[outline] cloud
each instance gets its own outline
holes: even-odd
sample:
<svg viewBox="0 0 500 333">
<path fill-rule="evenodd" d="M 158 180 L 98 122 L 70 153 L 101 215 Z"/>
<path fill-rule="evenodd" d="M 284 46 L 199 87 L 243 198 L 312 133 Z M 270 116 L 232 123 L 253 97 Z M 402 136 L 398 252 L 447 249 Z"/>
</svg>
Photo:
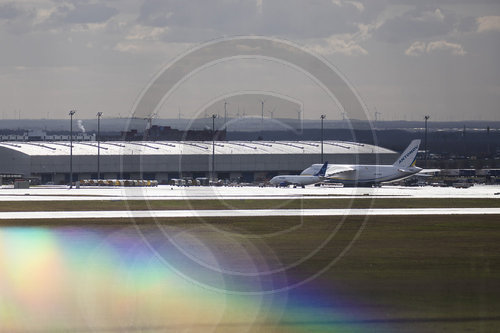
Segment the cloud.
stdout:
<svg viewBox="0 0 500 333">
<path fill-rule="evenodd" d="M 319 43 L 312 46 L 309 48 L 313 51 L 322 54 L 342 54 L 348 56 L 366 55 L 369 53 L 352 38 L 349 34 L 344 34 L 342 35 L 334 35 L 326 39 L 323 43 Z"/>
<path fill-rule="evenodd" d="M 38 0 L 36 1 L 20 1 L 13 3 L 0 4 L 0 22 L 3 26 L 2 29 L 7 32 L 18 35 L 33 32 L 39 33 L 48 32 L 53 34 L 80 31 L 86 31 L 103 30 L 102 24 L 109 22 L 109 19 L 120 13 L 117 9 L 96 1 L 80 0 L 67 1 L 65 0 Z"/>
<path fill-rule="evenodd" d="M 77 2 L 73 4 L 65 4 L 58 6 L 51 16 L 50 19 L 57 23 L 62 22 L 62 23 L 73 24 L 101 23 L 106 21 L 119 12 L 116 9 L 100 3 L 91 3 Z"/>
<path fill-rule="evenodd" d="M 357 23 L 361 22 L 364 6 L 356 1 L 348 1 L 316 0 L 312 2 L 306 2 L 302 0 L 275 0 L 271 1 L 259 0 L 242 0 L 238 1 L 218 0 L 209 1 L 203 0 L 178 1 L 172 0 L 145 0 L 140 9 L 140 13 L 137 19 L 137 23 L 145 26 L 168 27 L 172 36 L 182 33 L 189 36 L 189 30 L 196 31 L 196 35 L 205 36 L 208 31 L 214 38 L 223 35 L 247 35 L 251 34 L 262 35 L 285 36 L 289 38 L 323 38 L 336 34 L 355 32 Z"/>
<path fill-rule="evenodd" d="M 464 50 L 462 46 L 462 45 L 455 43 L 451 43 L 444 40 L 439 40 L 441 41 L 436 41 L 428 43 L 426 51 L 428 52 L 426 53 L 431 53 L 437 51 L 449 51 L 454 55 L 465 55 L 466 52 Z"/>
<path fill-rule="evenodd" d="M 330 54 L 342 54 L 348 56 L 368 55 L 368 51 L 359 44 L 364 41 L 365 41 L 371 37 L 371 32 L 376 28 L 375 25 L 370 25 L 358 24 L 358 32 L 351 34 L 336 34 L 317 42 L 310 47 L 314 51 L 323 54 L 329 55 Z"/>
<path fill-rule="evenodd" d="M 332 3 L 338 6 L 338 7 L 342 7 L 348 5 L 352 6 L 358 10 L 358 11 L 362 11 L 366 8 L 365 7 L 362 3 L 358 1 L 344 0 L 332 0 Z"/>
<path fill-rule="evenodd" d="M 477 32 L 499 31 L 500 31 L 500 16 L 483 16 L 477 18 L 476 21 L 478 25 L 477 30 Z"/>
<path fill-rule="evenodd" d="M 32 30 L 35 22 L 36 16 L 36 11 L 32 9 L 27 9 L 20 3 L 8 2 L 10 3 L 0 4 L 0 32 L 6 32 L 11 33 L 17 35 L 22 34 L 28 32 Z"/>
<path fill-rule="evenodd" d="M 154 41 L 161 40 L 164 35 L 168 32 L 168 27 L 152 27 L 137 25 L 132 28 L 130 32 L 125 38 L 128 40 L 152 40 Z"/>
<path fill-rule="evenodd" d="M 428 54 L 441 51 L 442 52 L 450 52 L 454 55 L 465 55 L 466 53 L 462 45 L 455 43 L 448 42 L 444 40 L 440 40 L 438 41 L 434 41 L 427 44 L 425 42 L 417 41 L 411 44 L 409 48 L 405 50 L 405 54 L 409 56 L 420 56 L 424 54 Z"/>
<path fill-rule="evenodd" d="M 401 43 L 416 39 L 429 38 L 446 35 L 454 30 L 457 21 L 456 16 L 452 13 L 439 8 L 427 9 L 416 8 L 402 14 L 387 20 L 379 27 L 374 35 L 377 39 L 391 43 Z"/>
<path fill-rule="evenodd" d="M 426 44 L 427 43 L 418 41 L 411 44 L 411 45 L 405 52 L 406 55 L 411 56 L 418 56 L 423 54 L 426 50 Z"/>
<path fill-rule="evenodd" d="M 238 21 L 243 24 L 247 19 L 255 19 L 260 6 L 265 6 L 265 2 L 257 2 L 254 0 L 232 1 L 225 1 L 219 0 L 211 1 L 195 0 L 187 1 L 165 0 L 145 0 L 141 6 L 138 21 L 143 25 L 161 27 L 167 26 L 172 27 L 184 27 L 188 26 L 192 28 L 223 27 L 234 24 Z"/>
<path fill-rule="evenodd" d="M 119 42 L 119 43 L 115 45 L 113 49 L 116 51 L 127 53 L 141 53 L 141 45 L 137 43 L 127 42 Z"/>
<path fill-rule="evenodd" d="M 13 19 L 23 14 L 23 10 L 22 10 L 15 5 L 15 3 L 11 2 L 0 5 L 0 19 Z"/>
</svg>

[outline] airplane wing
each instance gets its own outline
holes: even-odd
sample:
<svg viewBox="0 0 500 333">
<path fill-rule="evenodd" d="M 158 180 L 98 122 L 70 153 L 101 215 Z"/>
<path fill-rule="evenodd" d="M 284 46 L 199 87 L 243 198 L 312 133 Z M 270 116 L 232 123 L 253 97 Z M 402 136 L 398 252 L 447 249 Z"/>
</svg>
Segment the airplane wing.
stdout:
<svg viewBox="0 0 500 333">
<path fill-rule="evenodd" d="M 325 176 L 326 178 L 334 176 L 342 173 L 354 171 L 356 170 L 355 168 L 348 166 L 338 166 L 332 165 L 332 166 L 328 168 L 325 174 Z"/>
<path fill-rule="evenodd" d="M 435 175 L 435 174 L 440 172 L 442 170 L 440 169 L 422 169 L 422 170 L 418 172 L 415 176 L 420 177 L 431 177 Z"/>
<path fill-rule="evenodd" d="M 418 173 L 431 174 L 436 173 L 441 171 L 441 169 L 423 169 Z"/>
</svg>

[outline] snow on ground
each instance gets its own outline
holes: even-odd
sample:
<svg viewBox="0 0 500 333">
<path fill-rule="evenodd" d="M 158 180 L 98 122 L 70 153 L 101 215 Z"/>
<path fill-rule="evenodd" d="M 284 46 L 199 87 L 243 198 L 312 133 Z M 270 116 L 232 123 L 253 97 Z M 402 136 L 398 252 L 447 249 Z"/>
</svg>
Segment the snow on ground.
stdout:
<svg viewBox="0 0 500 333">
<path fill-rule="evenodd" d="M 239 217 L 246 216 L 257 217 L 280 216 L 346 216 L 389 215 L 393 216 L 398 215 L 479 215 L 500 214 L 500 208 L 417 208 L 395 209 L 389 209 L 270 209 L 248 210 L 161 210 L 139 211 L 56 211 L 34 212 L 0 212 L 0 220 L 5 219 L 76 219 L 111 218 L 161 218 L 166 217 L 170 218 L 191 217 L 199 218 L 208 217 Z"/>
<path fill-rule="evenodd" d="M 500 198 L 500 185 L 478 185 L 465 189 L 459 189 L 451 187 L 417 187 L 383 186 L 379 188 L 358 188 L 324 187 L 307 186 L 306 188 L 242 187 L 179 187 L 164 185 L 156 187 L 88 187 L 77 189 L 70 189 L 66 186 L 39 186 L 28 189 L 14 189 L 10 186 L 3 186 L 0 190 L 0 201 L 22 201 L 37 200 L 41 201 L 64 200 L 151 200 L 210 199 L 279 199 L 302 198 L 310 199 L 319 198 L 329 198 L 336 197 L 340 198 L 361 197 L 439 198 Z"/>
</svg>

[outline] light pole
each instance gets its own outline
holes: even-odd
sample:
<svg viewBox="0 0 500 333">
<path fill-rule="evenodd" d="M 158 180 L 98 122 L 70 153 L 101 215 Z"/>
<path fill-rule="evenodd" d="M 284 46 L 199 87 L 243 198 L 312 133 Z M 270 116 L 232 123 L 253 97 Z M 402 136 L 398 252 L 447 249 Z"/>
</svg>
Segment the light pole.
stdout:
<svg viewBox="0 0 500 333">
<path fill-rule="evenodd" d="M 298 124 L 300 125 L 300 129 L 302 132 L 303 128 L 303 124 L 301 116 L 303 111 L 302 108 L 298 108 L 300 109 L 296 109 L 298 117 Z"/>
<path fill-rule="evenodd" d="M 226 129 L 227 131 L 227 103 L 228 105 L 227 101 L 224 101 L 224 126 Z"/>
<path fill-rule="evenodd" d="M 463 156 L 466 157 L 467 151 L 466 134 L 466 126 L 464 123 L 463 127 L 463 131 L 462 133 L 463 139 Z"/>
<path fill-rule="evenodd" d="M 69 110 L 70 120 L 70 189 L 72 188 L 73 172 L 73 160 L 72 156 L 73 144 L 73 121 L 73 116 L 76 112 L 75 110 L 71 110 L 70 112 Z"/>
<path fill-rule="evenodd" d="M 325 116 L 324 114 L 320 116 L 321 120 L 321 163 L 323 163 L 323 139 L 324 141 L 323 132 L 323 124 L 325 117 L 326 119 L 326 114 Z"/>
<path fill-rule="evenodd" d="M 97 156 L 97 177 L 98 181 L 101 177 L 100 176 L 100 119 L 103 113 L 102 112 L 98 112 L 97 115 L 97 149 L 98 147 Z"/>
<path fill-rule="evenodd" d="M 217 117 L 216 113 L 215 115 L 214 113 L 212 116 L 212 180 L 215 180 L 215 120 Z"/>
<path fill-rule="evenodd" d="M 425 123 L 425 128 L 424 145 L 425 163 L 425 168 L 427 168 L 428 152 L 427 154 L 428 148 L 427 144 L 428 144 L 427 140 L 428 130 L 428 120 L 430 117 L 431 116 L 427 115 L 425 117 L 424 115 Z"/>
<path fill-rule="evenodd" d="M 264 115 L 264 100 L 261 100 L 261 131 L 263 131 Z"/>
<path fill-rule="evenodd" d="M 491 153 L 491 149 L 490 132 L 490 126 L 487 126 L 487 139 L 488 147 L 487 154 L 488 152 L 488 157 L 490 157 Z"/>
</svg>

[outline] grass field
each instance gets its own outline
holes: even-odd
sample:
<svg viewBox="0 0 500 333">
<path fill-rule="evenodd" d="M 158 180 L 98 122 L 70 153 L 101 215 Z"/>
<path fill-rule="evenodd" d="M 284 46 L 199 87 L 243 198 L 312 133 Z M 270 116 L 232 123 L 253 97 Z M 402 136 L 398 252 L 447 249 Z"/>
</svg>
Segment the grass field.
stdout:
<svg viewBox="0 0 500 333">
<path fill-rule="evenodd" d="M 349 199 L 333 198 L 331 199 L 294 199 L 250 200 L 246 199 L 218 200 L 129 200 L 111 201 L 107 200 L 71 201 L 0 201 L 0 211 L 6 212 L 15 211 L 75 211 L 98 210 L 157 210 L 220 209 L 296 209 L 353 208 L 469 208 L 473 207 L 477 208 L 500 207 L 500 198 L 489 199 L 485 198 L 371 198 L 361 198 Z"/>
<path fill-rule="evenodd" d="M 251 255 L 270 255 L 267 259 L 276 268 L 292 265 L 315 249 L 331 235 L 336 227 L 340 226 L 338 233 L 312 256 L 286 272 L 294 280 L 301 280 L 314 275 L 337 257 L 364 224 L 364 228 L 350 250 L 331 267 L 305 286 L 310 294 L 324 302 L 317 314 L 317 323 L 304 323 L 299 315 L 292 321 L 282 322 L 283 331 L 307 325 L 319 331 L 350 327 L 362 327 L 364 331 L 423 332 L 495 332 L 500 325 L 500 216 L 466 216 L 371 216 L 365 224 L 363 217 L 348 217 L 344 222 L 338 217 L 283 217 L 249 218 L 160 219 L 160 224 L 174 233 L 190 233 L 208 244 L 219 245 L 222 237 L 230 237 L 240 242 L 255 245 L 247 247 Z M 116 219 L 98 220 L 72 220 L 58 221 L 57 225 L 76 226 L 90 230 L 107 230 L 114 232 L 136 233 L 137 229 L 129 227 L 133 221 Z M 352 321 L 338 322 L 329 316 L 330 310 L 343 300 L 363 306 L 365 315 L 353 316 Z M 432 202 L 434 208 L 445 203 L 435 199 L 413 200 L 376 199 L 380 206 L 411 205 L 419 207 Z M 245 260 L 229 246 L 218 246 L 218 251 L 236 265 Z M 461 200 L 453 199 L 454 207 L 491 203 L 498 206 L 498 200 L 491 201 L 467 199 Z M 341 203 L 336 200 L 308 200 L 299 202 L 311 208 Z M 36 220 L 16 221 L 2 221 L 6 225 L 39 225 L 51 226 L 51 222 Z M 135 220 L 145 230 L 153 227 L 149 219 Z M 209 208 L 218 202 L 196 202 L 198 208 Z M 267 205 L 266 201 L 250 201 L 237 207 L 248 208 L 248 204 Z M 167 202 L 179 208 L 187 203 Z M 292 200 L 283 203 L 290 205 L 299 204 Z M 358 205 L 367 204 L 364 200 L 356 201 Z M 102 204 L 124 204 L 107 202 Z"/>
</svg>

